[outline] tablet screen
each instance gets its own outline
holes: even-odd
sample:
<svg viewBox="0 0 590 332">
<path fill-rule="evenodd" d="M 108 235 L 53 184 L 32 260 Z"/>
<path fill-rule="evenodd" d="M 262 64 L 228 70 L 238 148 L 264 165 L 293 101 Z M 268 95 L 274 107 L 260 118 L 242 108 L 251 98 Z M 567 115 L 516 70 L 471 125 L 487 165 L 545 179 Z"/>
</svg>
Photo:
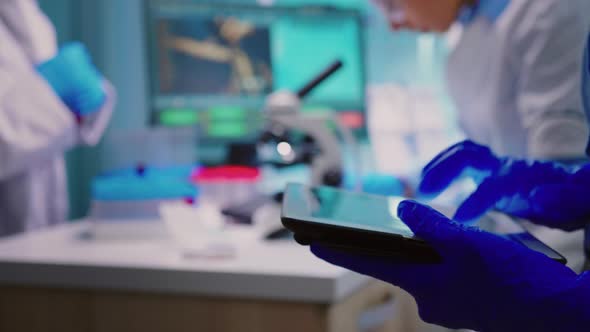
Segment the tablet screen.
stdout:
<svg viewBox="0 0 590 332">
<path fill-rule="evenodd" d="M 402 197 L 388 197 L 343 191 L 328 187 L 319 187 L 311 188 L 298 184 L 289 184 L 285 193 L 285 198 L 283 202 L 283 217 L 293 220 L 309 223 L 315 223 L 396 235 L 415 239 L 415 235 L 405 223 L 398 218 L 397 209 L 400 202 L 406 199 Z M 558 253 L 532 236 L 512 218 L 501 213 L 491 212 L 480 219 L 477 226 L 484 230 L 494 233 L 521 244 L 531 249 L 542 253 L 555 260 L 565 264 L 567 260 Z M 454 214 L 453 208 L 442 212 L 447 215 Z"/>
<path fill-rule="evenodd" d="M 395 234 L 410 238 L 415 236 L 407 225 L 397 217 L 397 210 L 399 203 L 406 199 L 402 197 L 386 197 L 347 192 L 327 187 L 308 188 L 301 185 L 289 185 L 289 202 L 286 202 L 286 214 L 293 218 L 332 225 Z"/>
</svg>

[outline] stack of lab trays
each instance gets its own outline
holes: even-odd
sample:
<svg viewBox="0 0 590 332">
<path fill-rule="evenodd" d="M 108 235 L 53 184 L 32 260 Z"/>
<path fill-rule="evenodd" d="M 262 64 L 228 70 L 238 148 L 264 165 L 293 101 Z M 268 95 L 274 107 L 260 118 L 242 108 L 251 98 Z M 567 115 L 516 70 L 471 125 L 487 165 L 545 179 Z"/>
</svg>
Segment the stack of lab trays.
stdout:
<svg viewBox="0 0 590 332">
<path fill-rule="evenodd" d="M 160 205 L 167 203 L 176 203 L 191 204 L 195 201 L 197 194 L 197 188 L 190 180 L 190 176 L 194 170 L 194 166 L 176 167 L 146 168 L 141 165 L 135 168 L 109 172 L 98 177 L 92 183 L 92 203 L 90 217 L 92 222 L 91 231 L 92 236 L 97 239 L 119 239 L 123 240 L 136 239 L 149 239 L 165 237 L 167 234 L 166 227 L 160 216 Z"/>
</svg>

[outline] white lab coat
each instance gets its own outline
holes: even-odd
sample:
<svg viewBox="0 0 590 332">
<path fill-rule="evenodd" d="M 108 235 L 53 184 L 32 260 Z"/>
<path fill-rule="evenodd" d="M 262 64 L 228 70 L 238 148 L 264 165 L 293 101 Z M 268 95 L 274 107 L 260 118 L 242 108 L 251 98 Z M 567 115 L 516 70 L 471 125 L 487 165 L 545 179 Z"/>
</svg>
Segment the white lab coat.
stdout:
<svg viewBox="0 0 590 332">
<path fill-rule="evenodd" d="M 590 0 L 511 0 L 507 8 L 494 23 L 488 17 L 481 16 L 465 26 L 459 41 L 450 57 L 448 69 L 449 88 L 458 110 L 461 125 L 468 137 L 476 142 L 490 146 L 498 155 L 536 159 L 567 159 L 583 157 L 588 136 L 588 130 L 581 102 L 581 69 L 585 42 L 590 22 Z"/>
<path fill-rule="evenodd" d="M 581 72 L 586 38 L 590 25 L 590 0 L 511 0 L 507 8 L 495 22 L 482 16 L 464 27 L 460 38 L 450 57 L 448 69 L 449 89 L 458 109 L 460 122 L 468 138 L 492 148 L 497 155 L 535 159 L 583 159 L 589 134 L 581 96 Z M 539 238 L 566 256 L 569 261 L 568 265 L 577 271 L 582 270 L 583 261 L 583 232 L 568 233 L 528 224 L 527 228 Z"/>
<path fill-rule="evenodd" d="M 80 144 L 96 145 L 112 114 L 114 94 L 109 84 L 105 84 L 111 98 L 103 110 L 79 127 L 72 114 L 44 79 L 35 71 L 35 65 L 50 59 L 57 54 L 57 45 L 54 28 L 38 7 L 35 0 L 0 0 L 0 7 L 0 236 L 18 233 L 66 221 L 68 208 L 67 185 L 63 154 L 69 149 Z"/>
</svg>

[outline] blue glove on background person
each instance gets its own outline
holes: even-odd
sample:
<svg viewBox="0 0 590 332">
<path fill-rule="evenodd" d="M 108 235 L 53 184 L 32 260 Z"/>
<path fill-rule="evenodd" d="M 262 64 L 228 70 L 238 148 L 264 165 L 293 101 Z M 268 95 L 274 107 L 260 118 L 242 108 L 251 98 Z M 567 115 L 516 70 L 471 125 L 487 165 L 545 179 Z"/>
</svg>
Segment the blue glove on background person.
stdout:
<svg viewBox="0 0 590 332">
<path fill-rule="evenodd" d="M 442 258 L 442 264 L 411 264 L 390 259 L 350 254 L 313 244 L 311 250 L 316 256 L 331 263 L 384 281 L 400 287 L 414 296 L 418 304 L 420 315 L 425 321 L 451 328 L 470 328 L 481 332 L 496 331 L 508 332 L 533 331 L 537 332 L 550 331 L 588 331 L 590 324 L 590 275 L 586 274 L 579 277 L 570 269 L 515 242 L 452 221 L 430 208 L 411 201 L 406 201 L 399 204 L 398 214 L 414 233 L 435 248 Z"/>
<path fill-rule="evenodd" d="M 52 59 L 37 66 L 37 70 L 45 79 L 68 108 L 76 115 L 82 117 L 87 116 L 101 109 L 107 99 L 107 95 L 103 85 L 104 79 L 92 62 L 89 54 L 85 46 L 80 43 L 70 43 L 63 46 L 58 54 Z"/>
<path fill-rule="evenodd" d="M 549 162 L 532 162 L 507 158 L 498 158 L 488 148 L 469 141 L 464 141 L 451 147 L 440 154 L 424 168 L 419 192 L 426 195 L 436 195 L 443 191 L 466 171 L 475 170 L 482 172 L 486 175 L 473 194 L 466 199 L 458 209 L 454 219 L 459 222 L 467 222 L 475 220 L 491 209 L 496 209 L 509 214 L 528 219 L 535 223 L 554 228 L 570 231 L 583 228 L 590 219 L 590 164 L 583 167 L 569 167 Z"/>
</svg>

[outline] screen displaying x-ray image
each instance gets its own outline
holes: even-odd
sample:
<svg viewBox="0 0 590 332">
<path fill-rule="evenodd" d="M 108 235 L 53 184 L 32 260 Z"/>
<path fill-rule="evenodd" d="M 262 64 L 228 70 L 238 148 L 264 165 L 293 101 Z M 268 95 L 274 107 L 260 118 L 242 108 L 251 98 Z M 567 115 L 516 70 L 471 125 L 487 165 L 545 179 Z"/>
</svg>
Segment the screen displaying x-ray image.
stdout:
<svg viewBox="0 0 590 332">
<path fill-rule="evenodd" d="M 363 112 L 365 107 L 365 53 L 362 17 L 359 11 L 319 7 L 299 7 L 263 6 L 189 0 L 148 0 L 147 4 L 146 35 L 149 47 L 149 76 L 153 114 L 162 114 L 171 110 L 201 113 L 216 107 L 240 107 L 249 111 L 259 112 L 263 107 L 265 99 L 271 92 L 285 89 L 296 92 L 336 59 L 345 63 L 342 69 L 310 94 L 303 102 L 303 108 L 339 111 L 354 111 Z"/>
<path fill-rule="evenodd" d="M 205 17 L 170 19 L 161 20 L 158 24 L 159 76 L 159 93 L 231 95 L 257 95 L 271 93 L 273 85 L 269 27 L 259 26 L 247 21 L 231 17 L 218 16 L 209 18 Z"/>
</svg>

